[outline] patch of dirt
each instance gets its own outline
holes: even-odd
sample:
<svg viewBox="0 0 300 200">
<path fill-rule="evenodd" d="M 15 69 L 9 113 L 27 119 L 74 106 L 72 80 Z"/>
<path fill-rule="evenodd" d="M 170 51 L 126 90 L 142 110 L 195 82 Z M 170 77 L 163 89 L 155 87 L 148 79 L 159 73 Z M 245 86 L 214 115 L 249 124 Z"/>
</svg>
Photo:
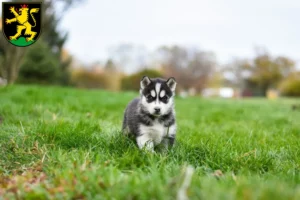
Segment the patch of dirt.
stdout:
<svg viewBox="0 0 300 200">
<path fill-rule="evenodd" d="M 55 199 L 56 194 L 59 193 L 63 196 L 64 199 L 67 199 L 68 195 L 67 191 L 71 190 L 75 192 L 72 199 L 86 199 L 86 197 L 79 192 L 74 190 L 77 183 L 75 176 L 73 178 L 72 183 L 65 179 L 61 178 L 55 179 L 57 180 L 53 182 L 52 178 L 46 174 L 43 170 L 42 162 L 38 162 L 31 167 L 20 173 L 18 170 L 14 171 L 9 175 L 0 175 L 0 197 L 5 197 L 2 199 L 11 199 L 13 196 L 17 199 L 24 199 L 27 194 L 34 195 L 40 195 L 41 188 L 46 191 L 41 195 L 47 194 L 50 199 Z M 100 187 L 104 187 L 102 182 Z"/>
<path fill-rule="evenodd" d="M 20 174 L 17 170 L 12 172 L 12 175 L 7 176 L 1 175 L 0 176 L 0 196 L 1 196 L 8 193 L 18 194 L 20 191 L 20 185 L 23 185 L 25 191 L 30 191 L 32 187 L 32 186 L 40 184 L 45 181 L 47 177 L 45 173 L 42 170 L 42 163 L 37 163 Z"/>
</svg>

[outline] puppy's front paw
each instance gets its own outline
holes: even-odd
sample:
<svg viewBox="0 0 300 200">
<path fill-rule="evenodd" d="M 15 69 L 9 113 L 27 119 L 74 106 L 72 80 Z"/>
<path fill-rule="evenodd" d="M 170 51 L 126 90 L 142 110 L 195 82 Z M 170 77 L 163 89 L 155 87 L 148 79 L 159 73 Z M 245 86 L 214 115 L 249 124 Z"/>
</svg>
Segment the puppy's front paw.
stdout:
<svg viewBox="0 0 300 200">
<path fill-rule="evenodd" d="M 140 149 L 142 149 L 152 153 L 155 153 L 154 148 L 154 146 L 153 141 L 149 140 L 150 139 L 144 136 L 139 136 L 137 139 L 137 143 Z"/>
</svg>

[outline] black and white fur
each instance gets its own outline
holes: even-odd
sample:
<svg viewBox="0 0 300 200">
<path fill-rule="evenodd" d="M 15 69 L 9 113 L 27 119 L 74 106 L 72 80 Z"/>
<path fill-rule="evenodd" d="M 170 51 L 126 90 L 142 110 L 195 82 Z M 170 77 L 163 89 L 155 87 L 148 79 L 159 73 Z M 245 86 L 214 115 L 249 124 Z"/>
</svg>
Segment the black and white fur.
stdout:
<svg viewBox="0 0 300 200">
<path fill-rule="evenodd" d="M 151 79 L 145 75 L 140 82 L 140 97 L 134 99 L 130 102 L 125 110 L 122 129 L 124 134 L 129 134 L 135 137 L 137 144 L 140 149 L 145 148 L 150 151 L 154 151 L 154 146 L 163 143 L 165 147 L 172 147 L 175 141 L 176 131 L 175 111 L 174 100 L 176 85 L 177 84 L 174 78 L 169 78 L 167 81 L 160 78 L 155 78 Z"/>
</svg>

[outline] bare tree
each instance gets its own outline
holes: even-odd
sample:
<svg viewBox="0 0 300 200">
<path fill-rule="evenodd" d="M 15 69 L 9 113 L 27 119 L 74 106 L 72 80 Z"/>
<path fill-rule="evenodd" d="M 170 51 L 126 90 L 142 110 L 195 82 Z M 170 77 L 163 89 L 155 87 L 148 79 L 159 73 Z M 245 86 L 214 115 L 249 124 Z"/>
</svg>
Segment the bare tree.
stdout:
<svg viewBox="0 0 300 200">
<path fill-rule="evenodd" d="M 114 61 L 118 68 L 118 70 L 127 73 L 132 73 L 142 69 L 143 68 L 148 65 L 148 58 L 149 56 L 147 51 L 145 47 L 137 45 L 129 44 L 122 44 L 118 45 L 109 47 L 108 52 L 110 58 Z"/>
<path fill-rule="evenodd" d="M 166 76 L 171 76 L 175 77 L 180 84 L 181 89 L 185 89 L 194 88 L 199 92 L 205 87 L 210 77 L 214 71 L 216 66 L 216 63 L 214 54 L 210 52 L 199 51 L 194 49 L 189 49 L 177 46 L 167 47 L 164 46 L 158 49 L 160 55 L 161 63 L 163 69 Z"/>
<path fill-rule="evenodd" d="M 230 83 L 231 86 L 237 89 L 242 90 L 245 86 L 245 78 L 247 78 L 250 74 L 249 70 L 248 72 L 249 66 L 250 64 L 248 60 L 244 59 L 234 58 L 229 64 L 225 65 L 222 69 L 222 71 L 224 75 Z"/>
</svg>

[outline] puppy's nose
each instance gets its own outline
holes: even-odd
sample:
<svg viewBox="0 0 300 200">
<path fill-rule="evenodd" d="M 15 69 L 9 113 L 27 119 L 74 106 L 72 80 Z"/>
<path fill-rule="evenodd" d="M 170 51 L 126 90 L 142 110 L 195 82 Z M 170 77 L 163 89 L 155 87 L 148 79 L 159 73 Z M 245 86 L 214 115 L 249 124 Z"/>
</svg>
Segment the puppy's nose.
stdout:
<svg viewBox="0 0 300 200">
<path fill-rule="evenodd" d="M 158 113 L 160 112 L 160 108 L 154 108 L 155 112 Z"/>
</svg>

